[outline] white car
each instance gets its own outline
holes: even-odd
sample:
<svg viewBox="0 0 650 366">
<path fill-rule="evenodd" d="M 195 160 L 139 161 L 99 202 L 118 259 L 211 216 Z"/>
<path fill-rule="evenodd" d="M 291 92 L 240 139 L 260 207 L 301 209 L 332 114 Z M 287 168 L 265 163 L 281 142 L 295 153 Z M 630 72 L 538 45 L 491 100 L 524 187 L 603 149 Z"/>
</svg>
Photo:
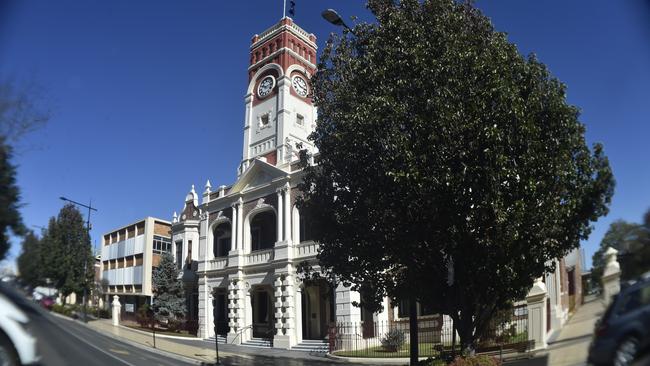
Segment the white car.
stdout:
<svg viewBox="0 0 650 366">
<path fill-rule="evenodd" d="M 8 366 L 33 364 L 39 361 L 36 348 L 36 340 L 28 331 L 29 318 L 8 299 L 4 295 L 0 294 L 0 366 Z"/>
</svg>

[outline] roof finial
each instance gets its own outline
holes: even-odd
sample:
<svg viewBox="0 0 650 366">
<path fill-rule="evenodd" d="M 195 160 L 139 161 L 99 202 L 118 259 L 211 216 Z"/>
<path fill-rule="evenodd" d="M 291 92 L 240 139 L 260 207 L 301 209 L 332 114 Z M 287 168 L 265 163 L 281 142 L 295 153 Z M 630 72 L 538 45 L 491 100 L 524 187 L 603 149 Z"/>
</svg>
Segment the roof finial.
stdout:
<svg viewBox="0 0 650 366">
<path fill-rule="evenodd" d="M 205 193 L 210 193 L 211 191 L 211 184 L 209 178 L 206 182 L 205 187 Z"/>
</svg>

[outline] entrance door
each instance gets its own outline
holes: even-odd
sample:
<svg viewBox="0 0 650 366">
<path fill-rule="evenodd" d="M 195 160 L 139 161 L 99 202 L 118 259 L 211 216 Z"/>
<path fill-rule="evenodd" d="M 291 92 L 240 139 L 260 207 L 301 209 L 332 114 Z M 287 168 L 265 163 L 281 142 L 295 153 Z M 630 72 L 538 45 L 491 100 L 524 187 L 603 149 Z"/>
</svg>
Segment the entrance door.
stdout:
<svg viewBox="0 0 650 366">
<path fill-rule="evenodd" d="M 253 292 L 251 298 L 253 314 L 253 323 L 252 325 L 254 338 L 271 338 L 273 335 L 273 317 L 271 297 L 267 289 L 262 289 Z"/>
<path fill-rule="evenodd" d="M 307 286 L 303 289 L 301 298 L 302 312 L 302 321 L 303 339 L 323 339 L 327 336 L 328 326 L 330 322 L 334 320 L 334 300 L 333 291 L 324 280 L 317 285 Z"/>
<path fill-rule="evenodd" d="M 227 303 L 225 290 L 219 289 L 216 293 L 214 297 L 213 304 L 213 309 L 214 323 L 216 334 L 221 335 L 226 335 L 229 329 L 228 322 Z"/>
</svg>

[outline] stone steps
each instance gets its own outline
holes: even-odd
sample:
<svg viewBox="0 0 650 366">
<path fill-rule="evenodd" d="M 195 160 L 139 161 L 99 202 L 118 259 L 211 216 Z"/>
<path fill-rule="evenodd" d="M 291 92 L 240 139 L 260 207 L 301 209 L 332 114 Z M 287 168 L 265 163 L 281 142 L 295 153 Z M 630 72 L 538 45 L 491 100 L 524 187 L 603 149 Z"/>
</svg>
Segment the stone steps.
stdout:
<svg viewBox="0 0 650 366">
<path fill-rule="evenodd" d="M 298 345 L 291 347 L 292 350 L 309 352 L 322 353 L 327 353 L 329 350 L 329 345 L 327 340 L 302 340 Z"/>
<path fill-rule="evenodd" d="M 257 338 L 253 338 L 250 340 L 242 343 L 243 346 L 259 348 L 271 348 L 271 341 L 267 339 Z"/>
</svg>

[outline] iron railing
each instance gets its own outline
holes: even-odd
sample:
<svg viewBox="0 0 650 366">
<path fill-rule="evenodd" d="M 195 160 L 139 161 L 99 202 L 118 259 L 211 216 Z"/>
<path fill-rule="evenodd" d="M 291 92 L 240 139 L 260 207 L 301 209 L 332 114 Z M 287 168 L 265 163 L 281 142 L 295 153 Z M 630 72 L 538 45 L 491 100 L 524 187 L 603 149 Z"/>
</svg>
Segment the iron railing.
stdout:
<svg viewBox="0 0 650 366">
<path fill-rule="evenodd" d="M 340 356 L 357 357 L 410 357 L 410 347 L 409 322 L 407 318 L 390 321 L 342 322 L 330 325 L 329 334 L 329 344 L 330 352 Z M 495 314 L 480 338 L 476 342 L 476 352 L 485 352 L 524 351 L 528 349 L 528 332 L 527 311 L 525 306 L 521 306 L 505 311 L 501 311 Z M 460 338 L 454 329 L 453 320 L 447 316 L 433 315 L 418 318 L 418 347 L 420 356 L 440 358 L 456 353 L 460 354 Z"/>
</svg>

